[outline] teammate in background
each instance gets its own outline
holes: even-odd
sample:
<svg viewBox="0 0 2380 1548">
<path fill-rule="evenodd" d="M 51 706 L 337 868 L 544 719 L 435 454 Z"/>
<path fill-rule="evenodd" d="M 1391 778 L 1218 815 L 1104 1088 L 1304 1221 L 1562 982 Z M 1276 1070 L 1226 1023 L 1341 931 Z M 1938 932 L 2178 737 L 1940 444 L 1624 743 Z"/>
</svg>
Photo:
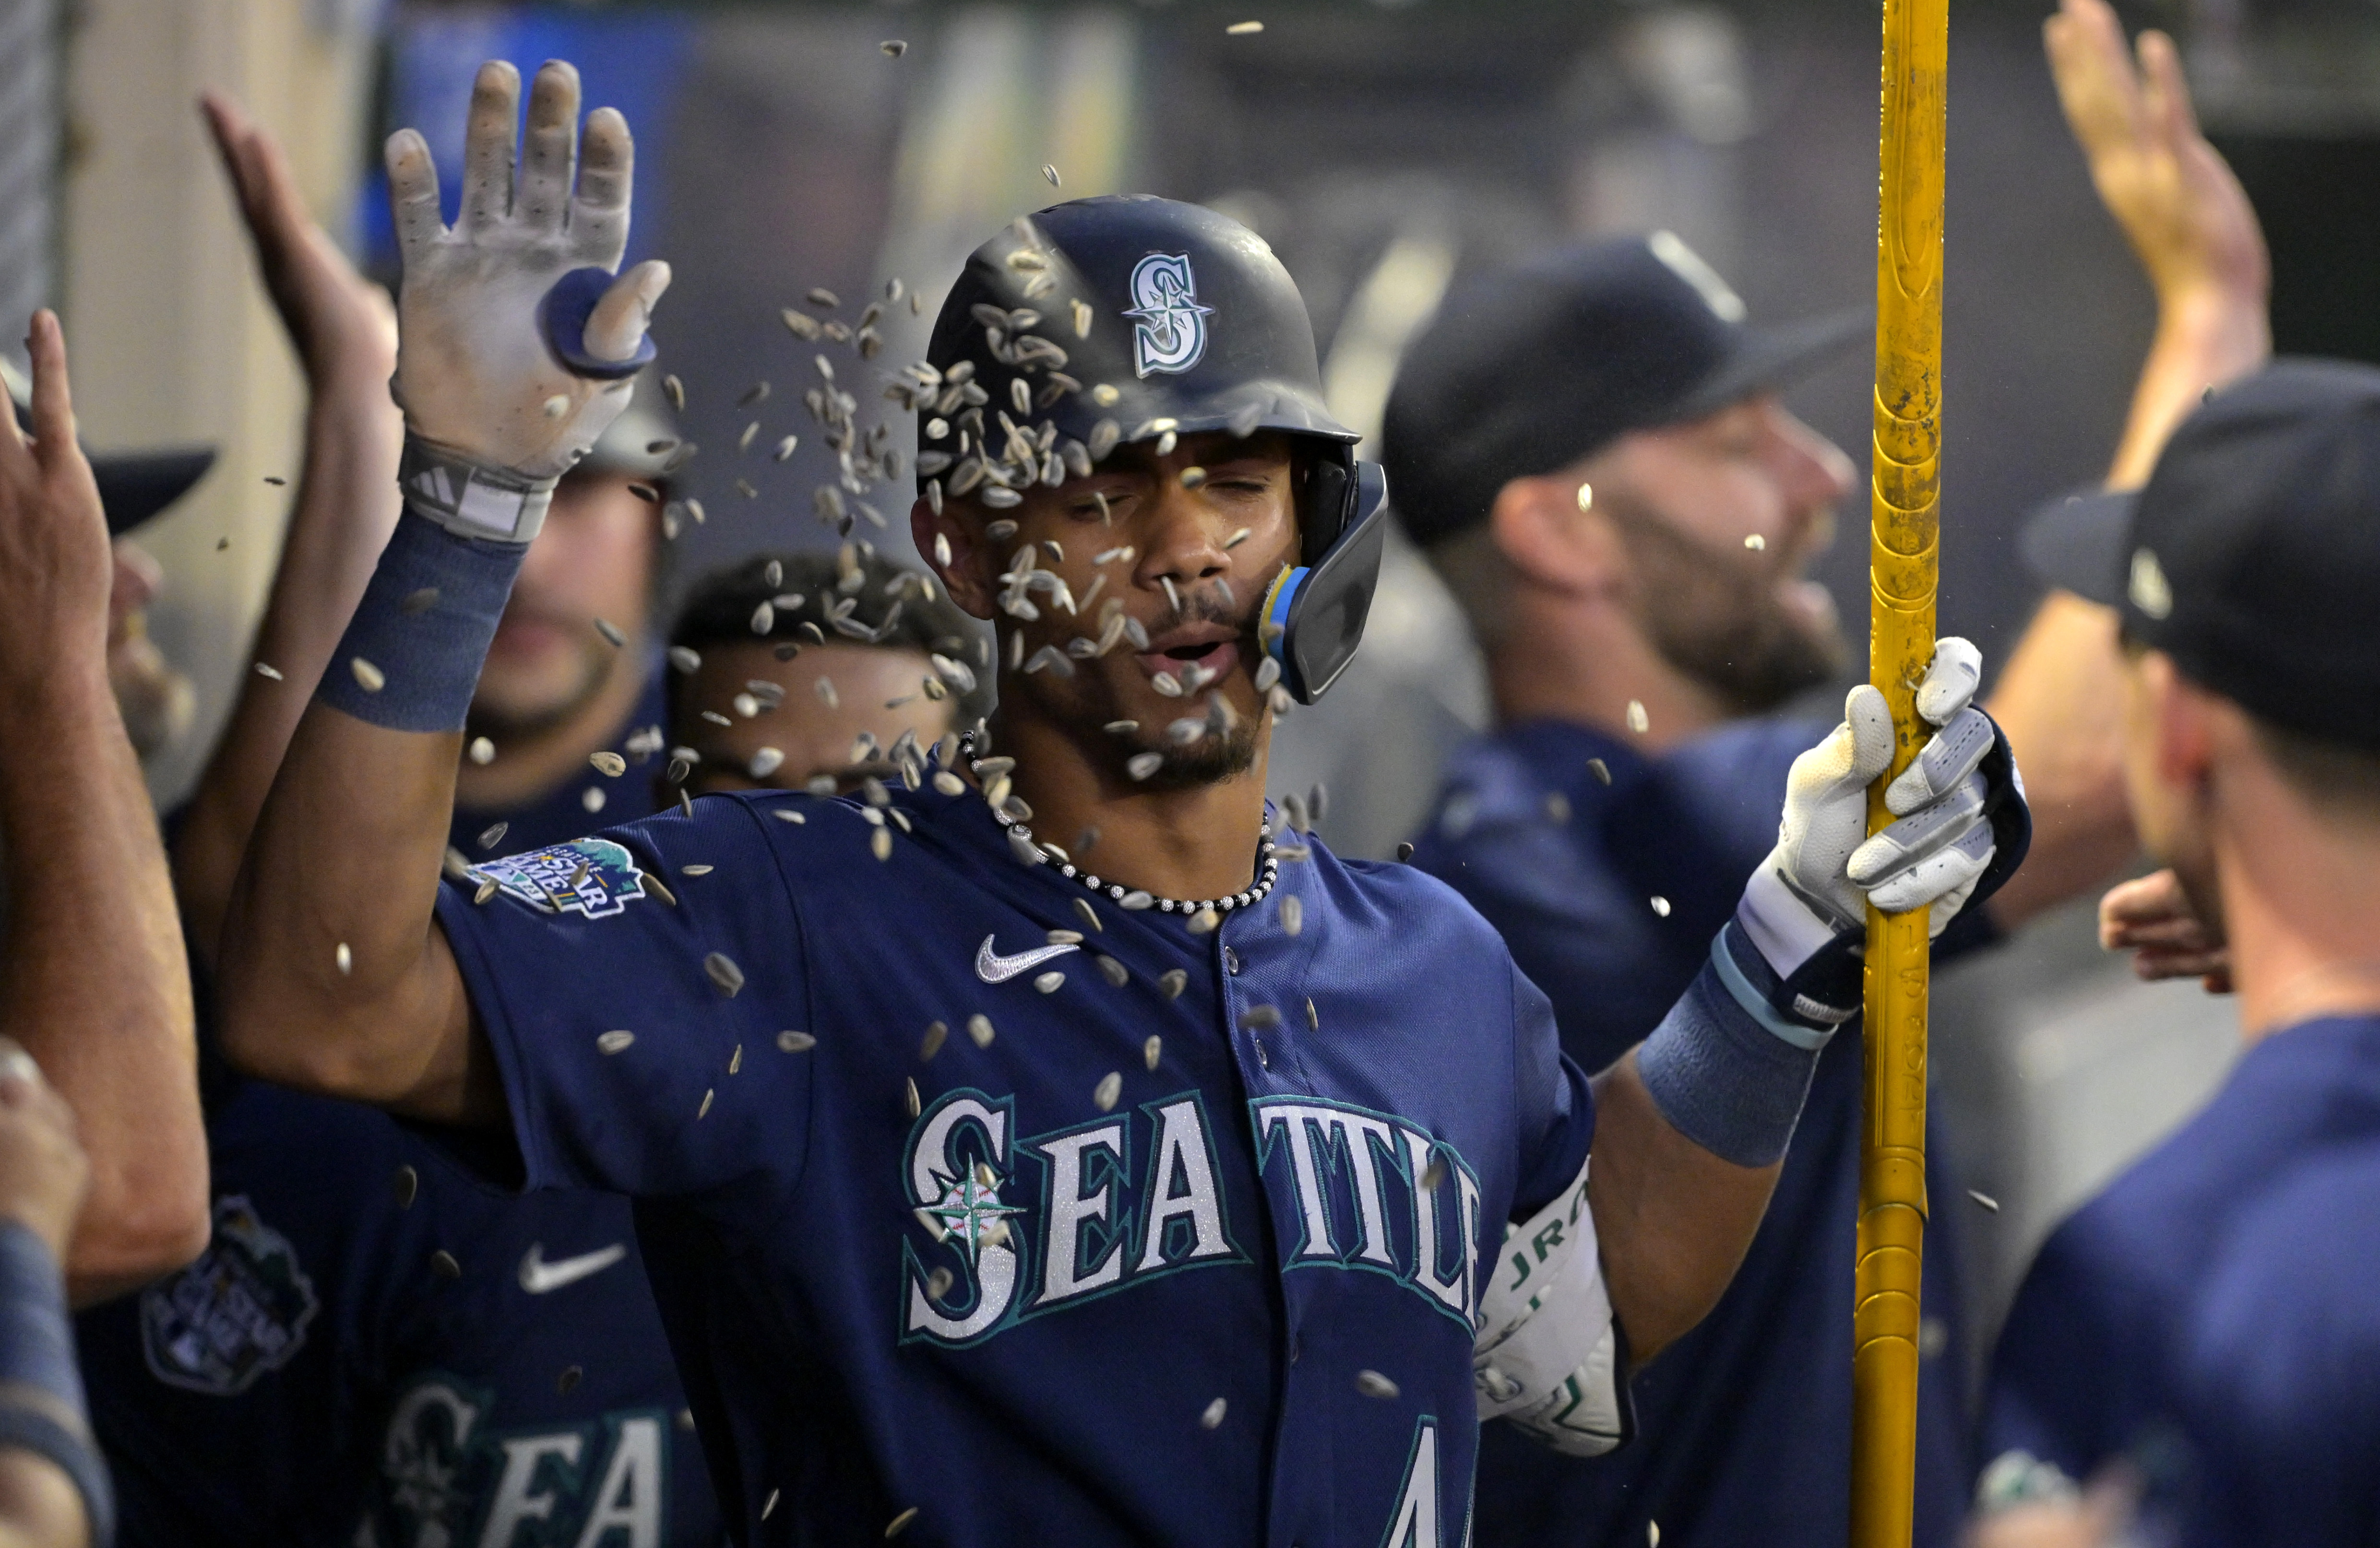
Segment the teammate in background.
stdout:
<svg viewBox="0 0 2380 1548">
<path fill-rule="evenodd" d="M 801 789 L 821 777 L 834 788 L 852 788 L 868 776 L 888 780 L 899 773 L 898 746 L 928 746 L 989 713 L 989 635 L 938 593 L 925 596 L 920 574 L 895 565 L 862 545 L 847 545 L 836 553 L 759 554 L 712 574 L 695 587 L 679 611 L 670 643 L 678 671 L 670 683 L 671 741 L 696 755 L 682 782 L 690 795 L 754 788 Z M 860 599 L 866 623 L 835 620 L 833 610 L 845 598 Z M 934 656 L 958 665 L 959 692 L 946 686 Z M 675 785 L 664 785 L 664 800 L 674 800 Z"/>
<path fill-rule="evenodd" d="M 1995 1351 L 1984 1419 L 1984 1506 L 2071 1498 L 2077 1481 L 2127 1463 L 2150 1483 L 2143 1509 L 2178 1520 L 2181 1543 L 2366 1544 L 2380 1518 L 2380 1324 L 2370 1285 L 2380 1175 L 2380 692 L 2369 604 L 2380 581 L 2380 372 L 2361 365 L 2286 359 L 2216 395 L 2181 426 L 2143 491 L 2052 505 L 2028 538 L 2033 555 L 2071 589 L 2119 610 L 2127 651 L 2123 731 L 2128 787 L 2143 841 L 2188 905 L 2165 920 L 2225 950 L 2247 1049 L 2210 1105 L 2054 1231 L 2028 1274 Z M 2149 928 L 2135 888 L 2111 935 Z M 2152 935 L 2170 953 L 2178 929 Z"/>
<path fill-rule="evenodd" d="M 1776 388 L 1834 345 L 1869 337 L 1865 318 L 1766 332 L 1741 325 L 1742 303 L 1673 236 L 1568 253 L 1457 292 L 1408 353 L 1385 420 L 1384 453 L 1398 511 L 1464 606 L 1487 654 L 1500 727 L 1458 752 L 1415 859 L 1477 905 L 1554 1001 L 1568 1053 L 1597 1069 L 1651 1029 L 1703 961 L 1705 943 L 1776 836 L 1772 814 L 1795 756 L 1818 728 L 1767 713 L 1842 671 L 1850 657 L 1830 602 L 1803 569 L 1832 537 L 1834 508 L 1854 487 L 1850 461 L 1779 405 Z M 1714 1315 L 1635 1382 L 1645 1440 L 1626 1455 L 1583 1467 L 1492 1428 L 1483 1445 L 1476 1539 L 1488 1543 L 1638 1544 L 1654 1520 L 1667 1541 L 1840 1545 L 1847 1530 L 1852 1271 L 1864 1074 L 1859 1043 L 1839 1038 L 1820 1059 L 1803 1128 L 1746 1263 Z M 2071 0 L 2047 36 L 2062 98 L 2105 200 L 2138 248 L 2159 297 L 2160 320 L 2111 480 L 2136 485 L 2169 427 L 2204 387 L 2252 369 L 2265 351 L 2262 239 L 2239 187 L 2155 69 L 2143 104 L 2111 14 L 2099 0 Z M 2056 594 L 2015 649 L 1989 704 L 2022 759 L 2039 827 L 2025 871 L 1937 948 L 1956 953 L 2103 877 L 2133 852 L 2113 740 L 2116 658 L 2106 610 Z M 1971 1478 L 1959 1381 L 1953 1218 L 1937 1210 L 1926 1257 L 1916 1541 L 1939 1545 L 1954 1536 Z"/>
<path fill-rule="evenodd" d="M 612 276 L 625 247 L 631 147 L 618 114 L 578 119 L 576 73 L 557 62 L 539 71 L 515 189 L 518 75 L 492 63 L 476 82 L 460 224 L 443 227 L 426 146 L 407 130 L 388 149 L 406 272 L 398 384 L 407 411 L 407 506 L 338 653 L 393 663 L 377 688 L 330 672 L 301 721 L 250 844 L 224 937 L 226 1046 L 257 1072 L 479 1131 L 528 1186 L 601 1186 L 637 1194 L 640 1235 L 739 1541 L 1135 1542 L 1460 1542 L 1481 1411 L 1590 1453 L 1625 1437 L 1624 1367 L 1674 1341 L 1715 1300 L 1753 1233 L 1820 1046 L 1856 1002 L 1855 920 L 1868 899 L 1948 921 L 2022 861 L 2025 817 L 2004 743 L 1971 710 L 1973 653 L 1941 651 L 1920 698 L 1942 731 L 1891 795 L 1900 824 L 1862 844 L 1859 814 L 1893 734 L 1873 689 L 1797 768 L 1779 853 L 1663 1025 L 1593 1082 L 1560 1054 L 1548 1008 L 1474 913 L 1411 867 L 1341 863 L 1318 842 L 1274 843 L 1261 791 L 1274 693 L 1314 695 L 1345 662 L 1378 554 L 1380 484 L 1325 411 L 1303 302 L 1261 241 L 1214 212 L 1147 197 L 1076 200 L 1020 220 L 976 251 L 899 391 L 922 421 L 913 533 L 955 603 L 1001 627 L 1000 758 L 974 739 L 904 757 L 900 786 L 849 799 L 729 794 L 438 885 L 440 838 L 471 680 L 552 480 L 613 415 L 669 272 L 654 262 Z M 849 439 L 855 480 L 893 476 L 869 435 Z M 822 410 L 856 407 L 822 358 Z"/>
<path fill-rule="evenodd" d="M 260 1542 L 409 1548 L 464 1542 L 510 1548 L 525 1539 L 624 1548 L 715 1548 L 722 1531 L 623 1201 L 585 1192 L 516 1199 L 489 1191 L 437 1147 L 375 1111 L 242 1079 L 225 1066 L 204 1046 L 214 1193 L 212 1241 L 191 1269 L 81 1321 L 96 1428 L 116 1468 L 127 1544 L 237 1548 Z M 277 675 L 252 675 L 178 830 L 178 885 L 201 972 L 212 959 L 231 876 L 310 684 L 319 677 L 395 521 L 400 417 L 389 400 L 395 344 L 385 296 L 360 279 L 307 213 L 276 146 L 229 103 L 211 98 L 207 114 L 274 300 L 310 382 L 306 464 L 255 655 Z M 531 568 L 503 692 L 518 725 L 544 683 L 551 729 L 510 735 L 488 775 L 516 752 L 547 770 L 543 784 L 502 787 L 521 806 L 476 813 L 461 826 L 575 831 L 592 823 L 579 792 L 605 788 L 630 813 L 650 809 L 648 781 L 598 773 L 587 755 L 622 741 L 621 696 L 658 703 L 642 635 L 660 515 L 619 488 L 662 429 L 624 414 L 614 431 L 638 441 L 573 484 Z M 610 618 L 628 642 L 614 647 L 577 616 L 590 652 L 551 635 L 573 607 Z M 554 739 L 576 739 L 562 768 Z"/>
</svg>

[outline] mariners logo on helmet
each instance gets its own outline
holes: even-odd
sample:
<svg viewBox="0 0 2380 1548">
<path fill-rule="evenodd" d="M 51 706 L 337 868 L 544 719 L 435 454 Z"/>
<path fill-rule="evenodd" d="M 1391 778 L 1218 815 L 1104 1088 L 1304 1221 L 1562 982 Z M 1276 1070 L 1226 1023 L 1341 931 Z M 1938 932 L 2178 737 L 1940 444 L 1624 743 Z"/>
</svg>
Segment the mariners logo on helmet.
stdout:
<svg viewBox="0 0 2380 1548">
<path fill-rule="evenodd" d="M 1196 303 L 1196 282 L 1189 256 L 1151 253 L 1140 260 L 1131 274 L 1130 292 L 1136 305 L 1122 314 L 1135 319 L 1135 372 L 1142 379 L 1158 372 L 1181 373 L 1194 368 L 1205 353 L 1208 333 L 1206 320 L 1214 310 Z"/>
</svg>

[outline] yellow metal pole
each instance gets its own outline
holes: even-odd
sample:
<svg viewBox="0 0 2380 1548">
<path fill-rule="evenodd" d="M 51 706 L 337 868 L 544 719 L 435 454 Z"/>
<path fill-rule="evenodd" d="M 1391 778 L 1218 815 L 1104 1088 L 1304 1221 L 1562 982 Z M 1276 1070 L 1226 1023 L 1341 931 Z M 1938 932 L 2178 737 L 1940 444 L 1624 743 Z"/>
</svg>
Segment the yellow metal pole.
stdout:
<svg viewBox="0 0 2380 1548">
<path fill-rule="evenodd" d="M 1913 694 L 1932 654 L 1937 599 L 1942 254 L 1948 0 L 1884 0 L 1871 560 L 1871 680 L 1889 699 L 1897 734 L 1894 763 L 1869 791 L 1870 830 L 1889 820 L 1881 798 L 1887 782 L 1910 761 L 1928 733 L 1914 713 Z M 1926 1210 L 1925 1174 L 1929 945 L 1925 911 L 1888 917 L 1869 911 L 1864 989 L 1866 1095 L 1855 1281 L 1852 1548 L 1908 1548 L 1912 1536 L 1922 1257 Z"/>
</svg>

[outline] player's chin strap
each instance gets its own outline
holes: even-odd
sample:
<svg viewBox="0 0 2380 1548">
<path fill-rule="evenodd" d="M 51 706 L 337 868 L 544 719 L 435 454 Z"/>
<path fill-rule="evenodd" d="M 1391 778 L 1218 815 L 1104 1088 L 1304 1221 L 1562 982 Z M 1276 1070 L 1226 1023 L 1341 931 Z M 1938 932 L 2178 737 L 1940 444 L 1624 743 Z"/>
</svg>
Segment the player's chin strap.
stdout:
<svg viewBox="0 0 2380 1548">
<path fill-rule="evenodd" d="M 1268 652 L 1281 665 L 1282 684 L 1300 704 L 1315 703 L 1348 664 L 1359 645 L 1378 582 L 1386 533 L 1386 479 L 1378 465 L 1356 461 L 1351 473 L 1340 465 L 1325 464 L 1316 469 L 1318 479 L 1333 478 L 1343 485 L 1344 515 L 1336 537 L 1312 564 L 1285 569 L 1274 581 L 1262 610 L 1260 629 Z M 1317 505 L 1328 502 L 1333 491 L 1318 490 Z"/>
<path fill-rule="evenodd" d="M 1609 1452 L 1627 1441 L 1634 1426 L 1626 1396 L 1625 1349 L 1602 1276 L 1593 1217 L 1587 1204 L 1587 1166 L 1550 1204 L 1508 1231 L 1484 1300 L 1473 1362 L 1479 1419 L 1506 1419 L 1531 1437 L 1567 1455 L 1591 1457 Z"/>
</svg>

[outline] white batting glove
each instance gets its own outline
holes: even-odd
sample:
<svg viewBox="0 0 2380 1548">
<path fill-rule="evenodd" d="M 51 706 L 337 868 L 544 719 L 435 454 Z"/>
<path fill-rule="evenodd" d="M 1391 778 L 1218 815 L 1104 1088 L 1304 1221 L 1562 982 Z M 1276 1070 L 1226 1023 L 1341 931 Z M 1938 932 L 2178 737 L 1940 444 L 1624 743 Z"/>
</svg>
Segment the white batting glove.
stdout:
<svg viewBox="0 0 2380 1548">
<path fill-rule="evenodd" d="M 1830 956 L 1839 969 L 1852 961 L 1864 937 L 1866 905 L 1893 914 L 1928 907 L 1930 932 L 1937 936 L 1974 896 L 2010 837 L 2012 849 L 1993 887 L 2021 860 L 2030 829 L 2020 778 L 1993 721 L 1970 703 L 1981 681 L 1981 654 L 1963 638 L 1942 638 L 1916 697 L 1917 713 L 1938 731 L 1887 790 L 1886 804 L 1898 820 L 1872 837 L 1866 834 L 1866 789 L 1890 764 L 1895 737 L 1887 701 L 1876 687 L 1862 684 L 1848 695 L 1844 720 L 1826 740 L 1796 759 L 1791 773 L 1778 844 L 1748 883 L 1736 920 L 1777 977 L 1789 982 Z M 1815 981 L 1794 985 L 1805 1016 L 1829 1004 L 1846 1015 L 1857 1000 L 1855 986 Z"/>
<path fill-rule="evenodd" d="M 624 254 L 628 228 L 633 151 L 628 127 L 617 112 L 604 107 L 587 116 L 583 149 L 578 137 L 579 82 L 571 65 L 549 61 L 537 73 L 530 98 L 528 138 L 515 179 L 519 79 L 514 66 L 499 61 L 482 66 L 475 81 L 467 140 L 465 183 L 457 224 L 443 225 L 436 172 L 422 136 L 408 127 L 390 137 L 386 149 L 393 213 L 403 260 L 396 393 L 412 435 L 467 459 L 532 480 L 558 477 L 583 454 L 630 401 L 631 381 L 597 374 L 639 357 L 650 311 L 671 280 L 667 264 L 648 260 L 604 284 L 580 335 L 581 369 L 573 369 L 552 345 L 544 311 L 557 281 L 576 270 L 613 271 Z"/>
</svg>

